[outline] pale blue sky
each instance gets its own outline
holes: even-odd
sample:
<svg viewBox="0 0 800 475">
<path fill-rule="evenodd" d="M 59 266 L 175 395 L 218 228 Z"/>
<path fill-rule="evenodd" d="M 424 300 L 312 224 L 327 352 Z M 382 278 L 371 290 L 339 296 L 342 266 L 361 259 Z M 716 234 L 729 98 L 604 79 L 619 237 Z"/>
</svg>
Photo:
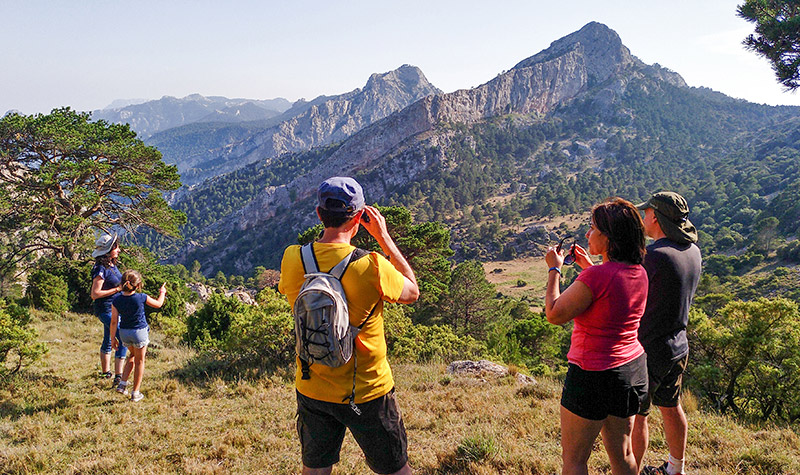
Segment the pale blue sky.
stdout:
<svg viewBox="0 0 800 475">
<path fill-rule="evenodd" d="M 290 100 L 342 93 L 363 86 L 371 73 L 388 71 L 408 63 L 419 67 L 433 84 L 446 92 L 480 85 L 589 22 L 597 20 L 617 31 L 632 53 L 647 63 L 658 63 L 681 74 L 690 86 L 703 86 L 758 103 L 800 105 L 800 95 L 782 92 L 766 60 L 742 49 L 741 41 L 754 27 L 734 14 L 740 0 L 538 1 L 405 0 L 401 2 L 372 1 L 264 0 L 194 1 L 0 0 L 0 114 L 14 108 L 24 113 L 45 112 L 65 104 L 82 111 L 105 107 L 115 99 L 181 97 L 193 93 L 257 99 L 284 97 Z"/>
</svg>

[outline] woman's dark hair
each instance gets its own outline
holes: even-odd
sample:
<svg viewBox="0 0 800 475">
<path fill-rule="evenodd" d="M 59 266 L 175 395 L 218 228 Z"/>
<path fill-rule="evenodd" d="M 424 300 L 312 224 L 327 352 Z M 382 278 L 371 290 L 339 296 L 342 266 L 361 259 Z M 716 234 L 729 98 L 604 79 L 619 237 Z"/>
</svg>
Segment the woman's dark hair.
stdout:
<svg viewBox="0 0 800 475">
<path fill-rule="evenodd" d="M 357 215 L 360 211 L 360 209 L 351 213 L 331 211 L 320 207 L 317 207 L 321 220 L 325 228 L 338 228 Z"/>
<path fill-rule="evenodd" d="M 111 255 L 111 251 L 119 247 L 117 240 L 115 240 L 111 248 L 108 253 L 101 255 L 96 258 L 95 265 L 99 265 L 106 268 L 112 265 L 116 266 L 117 262 L 117 258 L 112 259 Z"/>
<path fill-rule="evenodd" d="M 621 198 L 611 198 L 606 201 L 595 205 L 592 210 L 592 219 L 597 229 L 608 238 L 609 243 L 608 254 L 609 259 L 634 264 L 641 264 L 646 253 L 645 244 L 645 237 L 643 221 L 637 208 L 630 202 Z"/>
<path fill-rule="evenodd" d="M 121 282 L 122 290 L 128 292 L 140 291 L 142 287 L 142 279 L 141 275 L 138 271 L 132 270 L 126 270 L 122 275 Z"/>
</svg>

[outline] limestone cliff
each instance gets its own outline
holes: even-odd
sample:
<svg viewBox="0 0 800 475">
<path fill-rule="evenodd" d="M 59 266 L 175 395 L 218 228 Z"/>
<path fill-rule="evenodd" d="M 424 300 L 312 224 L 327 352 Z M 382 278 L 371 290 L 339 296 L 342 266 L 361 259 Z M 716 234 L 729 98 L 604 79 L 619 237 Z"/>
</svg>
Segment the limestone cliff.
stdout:
<svg viewBox="0 0 800 475">
<path fill-rule="evenodd" d="M 269 126 L 233 143 L 223 143 L 217 148 L 196 153 L 184 153 L 177 149 L 164 157 L 168 163 L 177 163 L 180 172 L 193 171 L 185 175 L 184 184 L 193 184 L 214 176 L 231 171 L 258 160 L 268 160 L 287 152 L 301 151 L 343 140 L 370 124 L 404 108 L 422 98 L 440 92 L 425 77 L 421 70 L 413 66 L 404 65 L 396 70 L 381 74 L 373 74 L 364 87 L 338 96 L 321 97 L 309 102 L 300 101 L 275 120 Z M 187 144 L 187 149 L 191 150 L 191 144 Z"/>
<path fill-rule="evenodd" d="M 632 55 L 614 31 L 599 23 L 590 23 L 580 30 L 553 43 L 545 50 L 520 62 L 515 66 L 481 86 L 445 94 L 428 95 L 405 108 L 359 130 L 359 126 L 366 123 L 365 114 L 341 115 L 346 110 L 357 110 L 356 104 L 370 104 L 368 91 L 399 80 L 373 76 L 357 102 L 354 97 L 316 105 L 267 134 L 261 136 L 260 152 L 253 151 L 249 157 L 323 143 L 323 137 L 334 138 L 357 130 L 331 155 L 308 173 L 295 177 L 284 185 L 267 187 L 246 206 L 198 234 L 200 242 L 212 242 L 211 247 L 202 251 L 204 269 L 210 271 L 221 266 L 243 273 L 254 265 L 248 249 L 240 249 L 241 236 L 260 235 L 265 228 L 302 229 L 315 223 L 312 198 L 319 183 L 331 175 L 361 176 L 369 202 L 375 202 L 416 179 L 432 166 L 449 167 L 448 158 L 442 153 L 451 137 L 448 127 L 453 124 L 470 124 L 505 115 L 536 120 L 552 114 L 561 107 L 577 101 L 587 101 L 602 114 L 606 110 L 611 111 L 630 83 L 645 78 L 656 84 L 661 81 L 680 87 L 687 87 L 678 74 L 655 65 L 646 65 Z M 341 117 L 338 129 L 319 119 L 320 115 Z M 185 248 L 177 260 L 190 261 L 196 256 L 192 249 Z"/>
<path fill-rule="evenodd" d="M 685 85 L 679 75 L 657 67 L 647 66 L 631 55 L 615 32 L 602 24 L 593 22 L 574 33 L 555 42 L 547 49 L 521 62 L 507 72 L 476 88 L 429 96 L 357 133 L 349 139 L 330 158 L 306 175 L 298 177 L 283 187 L 267 189 L 235 218 L 237 229 L 245 229 L 275 215 L 275 209 L 291 207 L 290 194 L 300 200 L 311 195 L 321 181 L 333 174 L 351 175 L 378 167 L 385 168 L 388 175 L 393 170 L 382 165 L 388 153 L 406 141 L 443 123 L 470 123 L 505 114 L 548 114 L 558 106 L 577 98 L 591 86 L 601 87 L 605 84 L 612 96 L 622 92 L 625 83 L 633 77 L 645 75 L 662 75 L 679 84 Z M 382 197 L 371 195 L 371 201 Z"/>
</svg>

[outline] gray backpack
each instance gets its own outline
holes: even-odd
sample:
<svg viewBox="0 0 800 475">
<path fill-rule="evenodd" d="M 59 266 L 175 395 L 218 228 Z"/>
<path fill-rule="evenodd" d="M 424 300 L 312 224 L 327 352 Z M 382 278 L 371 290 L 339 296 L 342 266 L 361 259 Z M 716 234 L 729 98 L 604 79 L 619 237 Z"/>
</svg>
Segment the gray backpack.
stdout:
<svg viewBox="0 0 800 475">
<path fill-rule="evenodd" d="M 302 379 L 310 379 L 309 367 L 313 364 L 320 364 L 330 367 L 339 367 L 347 363 L 354 355 L 354 342 L 357 335 L 372 314 L 358 327 L 350 324 L 348 304 L 341 279 L 349 264 L 369 253 L 357 248 L 326 273 L 320 271 L 313 250 L 313 243 L 301 246 L 301 256 L 305 273 L 305 279 L 292 310 L 294 321 L 296 345 L 296 351 L 301 363 Z M 343 402 L 348 401 L 355 412 L 361 414 L 354 402 L 355 394 L 355 365 L 354 363 L 353 391 Z"/>
</svg>

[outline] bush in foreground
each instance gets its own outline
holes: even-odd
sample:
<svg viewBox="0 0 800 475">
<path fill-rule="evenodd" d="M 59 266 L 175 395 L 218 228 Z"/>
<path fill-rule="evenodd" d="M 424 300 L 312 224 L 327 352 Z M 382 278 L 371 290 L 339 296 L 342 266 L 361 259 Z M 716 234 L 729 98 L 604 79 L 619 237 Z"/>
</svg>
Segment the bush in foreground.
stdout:
<svg viewBox="0 0 800 475">
<path fill-rule="evenodd" d="M 28 276 L 28 287 L 26 293 L 27 298 L 30 304 L 37 308 L 48 312 L 61 313 L 69 310 L 68 293 L 68 285 L 62 278 L 42 269 L 37 269 Z"/>
<path fill-rule="evenodd" d="M 0 299 L 0 378 L 4 378 L 17 372 L 24 366 L 38 360 L 47 350 L 46 344 L 36 341 L 38 336 L 36 330 L 30 327 L 30 316 L 28 311 L 25 307 Z"/>
<path fill-rule="evenodd" d="M 294 361 L 294 344 L 293 321 L 288 304 L 284 298 L 272 289 L 264 289 L 257 297 L 258 306 L 246 305 L 235 297 L 227 297 L 221 294 L 213 294 L 202 308 L 187 318 L 187 342 L 202 352 L 201 357 L 212 367 L 228 369 L 239 366 L 242 372 L 286 366 Z"/>
</svg>

